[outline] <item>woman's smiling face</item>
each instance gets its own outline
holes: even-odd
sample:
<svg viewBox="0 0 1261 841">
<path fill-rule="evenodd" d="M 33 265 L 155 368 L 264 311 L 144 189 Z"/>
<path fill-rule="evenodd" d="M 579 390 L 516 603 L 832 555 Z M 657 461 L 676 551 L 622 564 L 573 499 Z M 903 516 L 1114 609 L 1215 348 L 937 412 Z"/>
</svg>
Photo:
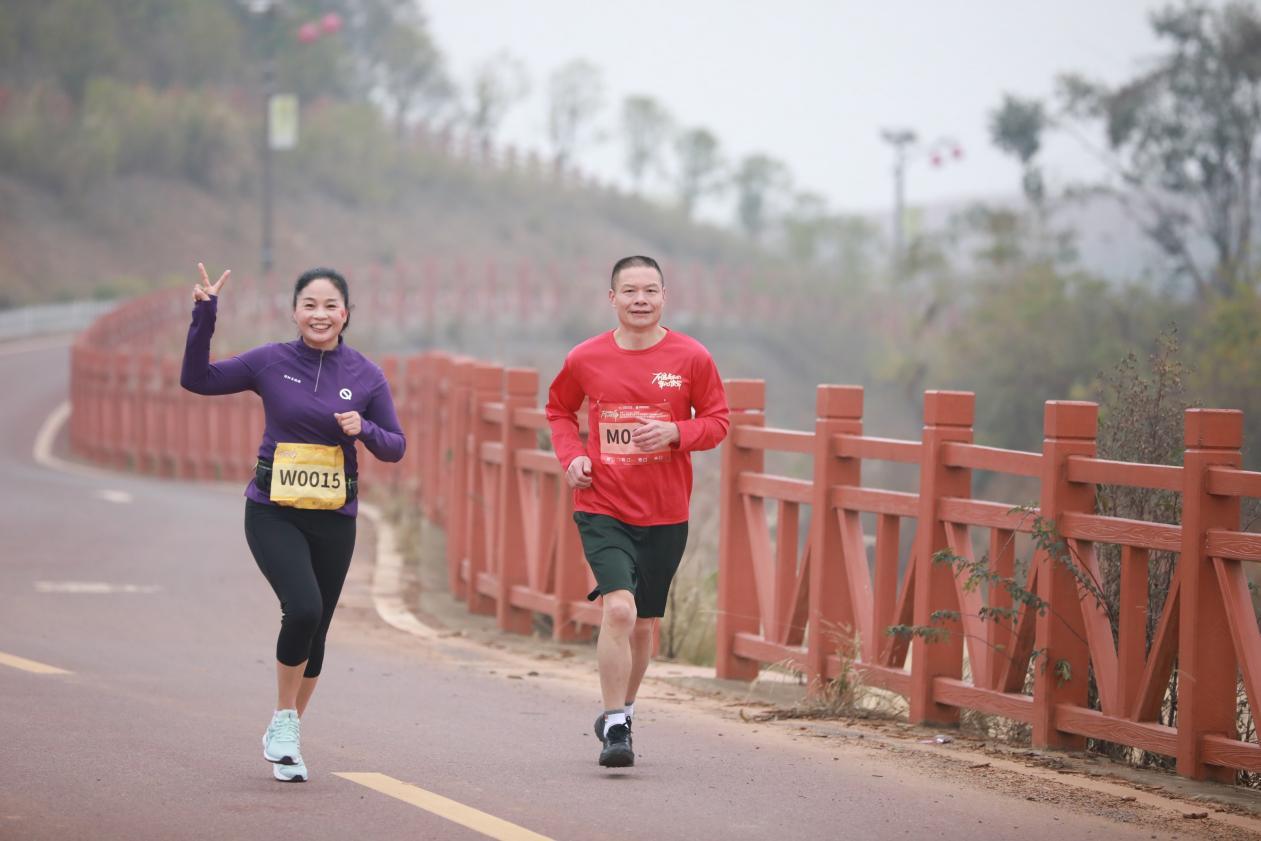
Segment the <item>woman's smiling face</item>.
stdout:
<svg viewBox="0 0 1261 841">
<path fill-rule="evenodd" d="M 308 346 L 322 350 L 331 350 L 337 346 L 338 338 L 348 318 L 345 301 L 339 289 L 328 278 L 318 278 L 305 286 L 298 295 L 293 316 L 303 340 Z"/>
</svg>

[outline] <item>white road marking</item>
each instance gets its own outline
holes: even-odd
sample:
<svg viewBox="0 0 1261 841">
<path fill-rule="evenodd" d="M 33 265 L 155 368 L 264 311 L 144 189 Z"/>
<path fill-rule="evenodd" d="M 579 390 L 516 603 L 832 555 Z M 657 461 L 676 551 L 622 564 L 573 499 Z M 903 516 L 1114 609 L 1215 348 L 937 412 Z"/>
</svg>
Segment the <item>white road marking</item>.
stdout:
<svg viewBox="0 0 1261 841">
<path fill-rule="evenodd" d="M 52 581 L 43 580 L 34 582 L 35 591 L 42 593 L 97 594 L 151 594 L 161 591 L 160 585 L 116 584 L 105 582 L 71 581 Z"/>
<path fill-rule="evenodd" d="M 461 803 L 380 773 L 346 772 L 334 772 L 334 776 L 340 777 L 402 801 L 498 841 L 551 841 L 547 837 Z"/>
<path fill-rule="evenodd" d="M 33 449 L 33 458 L 39 464 L 49 469 L 70 474 L 98 478 L 114 475 L 106 471 L 84 465 L 68 462 L 52 454 L 53 446 L 62 427 L 68 420 L 71 414 L 71 405 L 69 401 L 64 401 L 45 420 L 37 434 Z"/>
<path fill-rule="evenodd" d="M 95 492 L 95 496 L 106 501 L 119 504 L 126 504 L 133 502 L 133 497 L 129 492 L 112 489 L 100 489 Z"/>
<path fill-rule="evenodd" d="M 69 671 L 53 666 L 2 652 L 0 652 L 0 664 L 14 668 L 38 674 L 72 674 Z"/>
</svg>

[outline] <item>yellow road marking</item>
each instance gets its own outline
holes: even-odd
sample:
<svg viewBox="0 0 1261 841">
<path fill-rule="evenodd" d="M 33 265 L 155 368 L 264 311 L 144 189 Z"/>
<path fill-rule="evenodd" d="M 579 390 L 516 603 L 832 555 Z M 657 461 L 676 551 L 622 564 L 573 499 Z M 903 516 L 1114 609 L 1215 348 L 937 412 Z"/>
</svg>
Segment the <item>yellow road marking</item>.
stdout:
<svg viewBox="0 0 1261 841">
<path fill-rule="evenodd" d="M 0 664 L 39 674 L 71 674 L 69 671 L 28 659 L 0 652 Z"/>
<path fill-rule="evenodd" d="M 458 802 L 379 773 L 355 772 L 335 772 L 335 776 L 341 777 L 425 810 L 446 819 L 499 841 L 552 841 L 546 837 Z"/>
</svg>

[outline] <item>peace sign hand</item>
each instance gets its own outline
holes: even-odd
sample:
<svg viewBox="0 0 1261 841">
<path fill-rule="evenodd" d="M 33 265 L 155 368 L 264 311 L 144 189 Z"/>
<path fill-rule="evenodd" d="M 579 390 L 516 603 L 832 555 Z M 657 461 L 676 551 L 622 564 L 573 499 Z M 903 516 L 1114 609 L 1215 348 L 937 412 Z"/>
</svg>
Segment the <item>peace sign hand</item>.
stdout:
<svg viewBox="0 0 1261 841">
<path fill-rule="evenodd" d="M 194 286 L 193 295 L 194 302 L 210 300 L 212 296 L 217 296 L 221 288 L 230 275 L 230 270 L 225 270 L 217 281 L 212 284 L 209 280 L 204 264 L 199 262 L 198 267 L 202 281 Z"/>
</svg>

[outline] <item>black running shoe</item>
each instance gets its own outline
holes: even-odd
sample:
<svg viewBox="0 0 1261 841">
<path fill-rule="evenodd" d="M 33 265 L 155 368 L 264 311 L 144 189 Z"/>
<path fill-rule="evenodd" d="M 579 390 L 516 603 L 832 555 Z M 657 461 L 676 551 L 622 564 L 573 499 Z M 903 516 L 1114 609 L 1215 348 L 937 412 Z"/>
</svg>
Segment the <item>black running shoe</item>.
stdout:
<svg viewBox="0 0 1261 841">
<path fill-rule="evenodd" d="M 594 732 L 598 740 L 603 744 L 606 714 L 602 713 L 598 715 L 594 725 Z M 633 748 L 632 724 L 632 720 L 629 716 L 626 720 L 626 725 L 628 732 L 628 742 Z"/>
<path fill-rule="evenodd" d="M 605 767 L 628 767 L 634 765 L 634 755 L 630 743 L 630 730 L 626 725 L 616 724 L 610 727 L 603 741 L 604 745 L 599 758 L 599 765 Z"/>
</svg>

